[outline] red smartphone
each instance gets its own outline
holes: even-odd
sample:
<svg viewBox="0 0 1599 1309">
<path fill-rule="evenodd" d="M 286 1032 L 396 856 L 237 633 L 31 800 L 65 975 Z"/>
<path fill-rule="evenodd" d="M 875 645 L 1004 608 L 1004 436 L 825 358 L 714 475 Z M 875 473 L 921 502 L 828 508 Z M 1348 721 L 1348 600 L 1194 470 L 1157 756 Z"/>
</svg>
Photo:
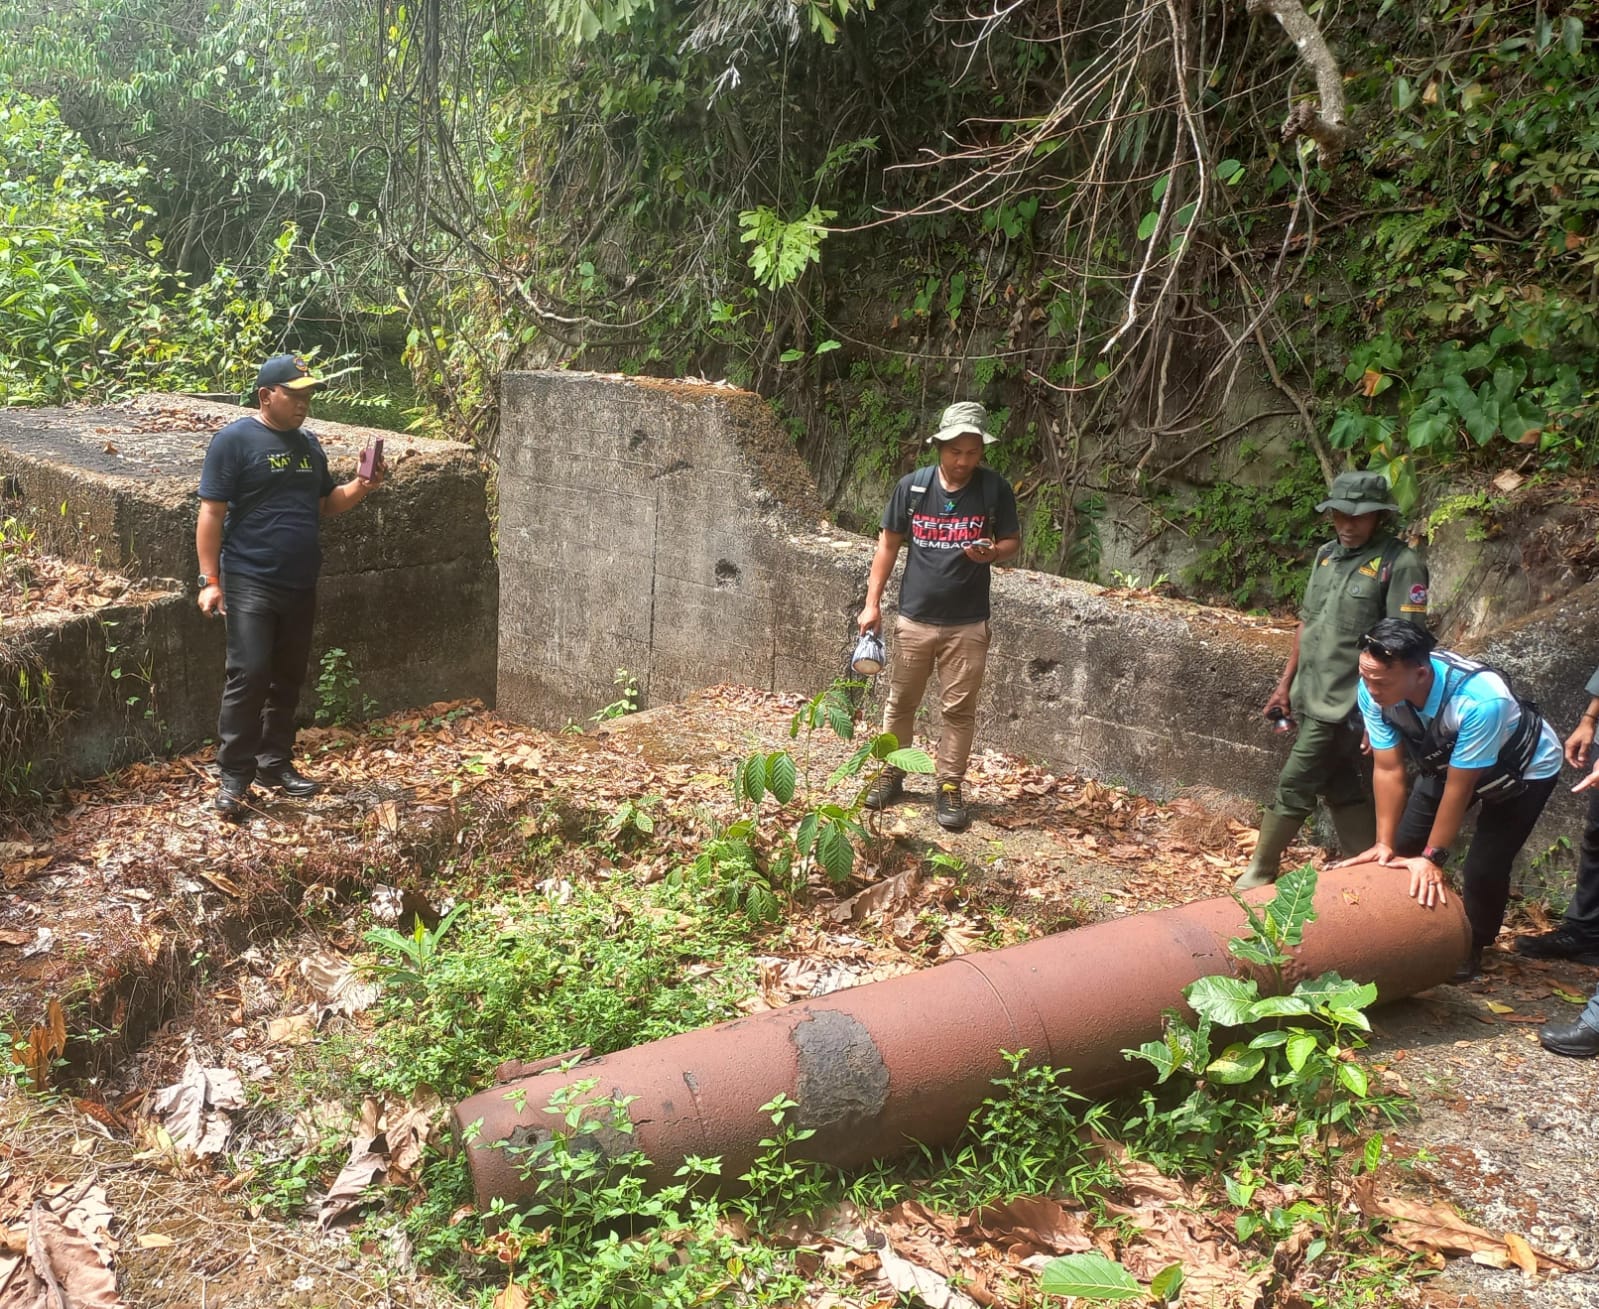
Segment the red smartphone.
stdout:
<svg viewBox="0 0 1599 1309">
<path fill-rule="evenodd" d="M 370 480 L 374 477 L 377 467 L 381 463 L 384 443 L 382 438 L 378 438 L 367 448 L 362 452 L 358 465 L 357 474 L 360 479 Z"/>
</svg>

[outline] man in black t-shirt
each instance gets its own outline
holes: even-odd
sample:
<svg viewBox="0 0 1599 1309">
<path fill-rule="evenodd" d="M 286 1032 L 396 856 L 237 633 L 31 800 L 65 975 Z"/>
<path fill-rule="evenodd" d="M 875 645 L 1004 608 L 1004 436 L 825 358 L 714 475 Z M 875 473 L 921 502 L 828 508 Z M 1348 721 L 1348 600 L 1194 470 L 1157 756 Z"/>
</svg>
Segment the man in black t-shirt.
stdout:
<svg viewBox="0 0 1599 1309">
<path fill-rule="evenodd" d="M 940 678 L 942 730 L 937 747 L 937 821 L 948 830 L 961 830 L 969 821 L 962 790 L 989 645 L 990 567 L 1015 557 L 1021 545 L 1015 493 L 1003 476 L 981 465 L 984 447 L 998 439 L 987 431 L 988 415 L 981 403 L 961 402 L 948 407 L 929 443 L 938 450 L 938 464 L 902 477 L 885 511 L 858 626 L 862 632 L 881 629 L 881 600 L 902 546 L 909 545 L 892 648 L 884 728 L 903 746 L 910 745 L 917 711 L 935 665 Z M 881 809 L 903 794 L 903 771 L 887 768 L 864 801 L 868 808 Z"/>
<path fill-rule="evenodd" d="M 256 378 L 257 414 L 231 422 L 213 437 L 205 456 L 198 493 L 200 504 L 196 532 L 201 612 L 226 617 L 227 664 L 218 729 L 218 766 L 221 782 L 213 807 L 226 818 L 242 818 L 254 780 L 300 798 L 315 794 L 320 786 L 293 768 L 294 717 L 309 661 L 317 579 L 320 568 L 319 518 L 351 510 L 384 481 L 381 461 L 371 476 L 335 485 L 321 443 L 303 427 L 312 394 L 322 385 L 299 356 L 284 354 L 265 361 Z"/>
</svg>

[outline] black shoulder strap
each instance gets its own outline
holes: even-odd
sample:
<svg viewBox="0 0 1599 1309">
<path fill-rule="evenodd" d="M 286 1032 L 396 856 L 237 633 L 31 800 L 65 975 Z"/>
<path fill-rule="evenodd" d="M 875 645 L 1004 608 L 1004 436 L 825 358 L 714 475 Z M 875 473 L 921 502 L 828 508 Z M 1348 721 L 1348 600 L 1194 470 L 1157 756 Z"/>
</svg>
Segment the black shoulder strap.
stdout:
<svg viewBox="0 0 1599 1309">
<path fill-rule="evenodd" d="M 985 465 L 979 465 L 978 469 L 984 505 L 985 523 L 985 533 L 992 538 L 997 532 L 997 513 L 1000 477 L 996 472 Z"/>
<path fill-rule="evenodd" d="M 985 465 L 979 465 L 976 474 L 979 480 L 979 489 L 983 499 L 985 531 L 991 535 L 997 530 L 997 511 L 999 496 L 999 475 Z M 921 507 L 932 484 L 932 480 L 939 473 L 937 464 L 919 470 L 914 474 L 909 497 L 907 501 L 907 518 L 915 514 Z"/>
<path fill-rule="evenodd" d="M 937 475 L 939 465 L 934 465 L 919 469 L 912 475 L 911 489 L 907 504 L 907 520 L 921 508 L 931 486 L 932 479 Z"/>
</svg>

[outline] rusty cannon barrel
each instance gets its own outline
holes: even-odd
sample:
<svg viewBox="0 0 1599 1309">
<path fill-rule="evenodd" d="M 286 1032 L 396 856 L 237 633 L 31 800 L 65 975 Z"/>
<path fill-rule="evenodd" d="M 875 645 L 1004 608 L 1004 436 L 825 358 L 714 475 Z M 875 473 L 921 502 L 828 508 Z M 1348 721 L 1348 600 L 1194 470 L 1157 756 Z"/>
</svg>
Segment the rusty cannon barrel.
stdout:
<svg viewBox="0 0 1599 1309">
<path fill-rule="evenodd" d="M 773 1124 L 760 1108 L 782 1092 L 797 1103 L 789 1120 L 816 1133 L 799 1148 L 805 1157 L 847 1167 L 901 1152 L 917 1142 L 935 1146 L 953 1140 L 1007 1068 L 1002 1052 L 1028 1050 L 1030 1062 L 1070 1069 L 1068 1082 L 1079 1094 L 1094 1095 L 1134 1084 L 1148 1072 L 1121 1052 L 1160 1036 L 1163 1010 L 1181 1004 L 1181 989 L 1201 976 L 1241 972 L 1226 943 L 1247 928 L 1240 908 L 1229 896 L 1078 929 L 1009 948 L 961 957 L 921 971 L 660 1040 L 494 1087 L 463 1100 L 454 1110 L 455 1133 L 469 1144 L 468 1160 L 478 1201 L 526 1199 L 536 1185 L 518 1167 L 514 1148 L 546 1140 L 562 1119 L 546 1110 L 559 1090 L 593 1078 L 592 1098 L 626 1098 L 632 1134 L 594 1133 L 607 1154 L 638 1150 L 649 1160 L 648 1181 L 664 1183 L 687 1156 L 720 1157 L 728 1184 L 749 1168 Z M 1414 994 L 1448 979 L 1469 954 L 1470 931 L 1458 896 L 1430 911 L 1409 898 L 1403 870 L 1366 865 L 1322 875 L 1315 897 L 1316 921 L 1307 927 L 1284 985 L 1334 970 L 1355 981 L 1374 982 L 1383 1001 Z M 1263 904 L 1274 892 L 1264 887 L 1246 898 Z"/>
</svg>

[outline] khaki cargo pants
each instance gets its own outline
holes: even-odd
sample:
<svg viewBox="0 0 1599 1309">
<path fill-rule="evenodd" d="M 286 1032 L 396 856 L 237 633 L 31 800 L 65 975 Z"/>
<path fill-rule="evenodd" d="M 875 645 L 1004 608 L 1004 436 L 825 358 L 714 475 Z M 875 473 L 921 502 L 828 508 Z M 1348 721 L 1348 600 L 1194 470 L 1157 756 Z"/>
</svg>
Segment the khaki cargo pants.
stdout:
<svg viewBox="0 0 1599 1309">
<path fill-rule="evenodd" d="M 916 713 L 936 666 L 941 690 L 942 729 L 937 746 L 937 780 L 958 782 L 964 778 L 975 729 L 976 712 L 990 641 L 989 621 L 955 626 L 940 626 L 920 623 L 902 616 L 897 619 L 888 667 L 888 697 L 884 715 L 884 730 L 893 734 L 901 746 L 911 745 Z"/>
</svg>

